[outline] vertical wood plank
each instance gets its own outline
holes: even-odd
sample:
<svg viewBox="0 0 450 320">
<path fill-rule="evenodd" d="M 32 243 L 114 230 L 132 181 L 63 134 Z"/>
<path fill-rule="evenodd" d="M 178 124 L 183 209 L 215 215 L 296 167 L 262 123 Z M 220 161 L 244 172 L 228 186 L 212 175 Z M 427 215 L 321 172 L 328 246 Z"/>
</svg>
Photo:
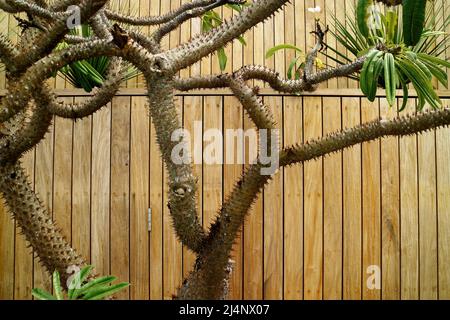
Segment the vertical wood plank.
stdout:
<svg viewBox="0 0 450 320">
<path fill-rule="evenodd" d="M 323 162 L 321 158 L 304 164 L 304 299 L 308 300 L 312 300 L 322 299 L 323 295 L 323 206 L 322 202 L 323 190 Z M 304 142 L 315 139 L 322 135 L 322 102 L 320 97 L 304 97 Z"/>
<path fill-rule="evenodd" d="M 419 225 L 418 202 L 419 197 L 418 192 L 417 143 L 417 135 L 409 137 L 404 137 L 400 138 L 400 196 L 401 246 L 400 250 L 401 256 L 401 299 L 419 299 Z M 408 105 L 404 112 L 415 114 L 415 99 L 408 101 Z"/>
<path fill-rule="evenodd" d="M 438 276 L 437 219 L 436 186 L 436 144 L 435 132 L 432 131 L 418 135 L 418 163 L 419 185 L 419 224 L 420 258 L 420 299 L 438 299 Z M 431 107 L 427 106 L 424 108 L 428 109 Z"/>
<path fill-rule="evenodd" d="M 152 217 L 151 222 L 152 226 L 152 230 L 150 234 L 150 299 L 163 299 L 163 214 L 163 166 L 153 123 L 151 126 L 150 137 L 150 207 L 152 211 Z"/>
<path fill-rule="evenodd" d="M 362 232 L 363 236 L 362 245 L 362 298 L 365 300 L 376 300 L 381 298 L 381 288 L 371 287 L 377 284 L 371 281 L 369 287 L 367 282 L 374 273 L 373 267 L 378 268 L 375 270 L 381 270 L 381 228 L 380 223 L 381 219 L 380 170 L 381 166 L 380 153 L 380 140 L 362 144 Z M 379 101 L 372 103 L 365 98 L 361 98 L 361 122 L 366 123 L 379 118 Z"/>
<path fill-rule="evenodd" d="M 97 273 L 104 275 L 110 274 L 110 233 L 104 230 L 110 230 L 110 197 L 111 133 L 111 103 L 107 106 L 93 115 L 92 142 L 92 150 L 91 185 L 92 190 L 91 197 L 91 261 Z"/>
<path fill-rule="evenodd" d="M 203 184 L 203 224 L 205 230 L 209 230 L 210 225 L 214 220 L 222 202 L 222 165 L 220 160 L 223 153 L 223 148 L 214 148 L 212 145 L 223 146 L 223 141 L 217 141 L 216 137 L 210 135 L 206 136 L 208 130 L 222 130 L 223 113 L 222 104 L 222 97 L 218 96 L 208 96 L 204 98 L 204 109 L 203 113 L 204 117 L 204 145 Z M 212 162 L 208 163 L 208 159 L 204 158 L 209 156 L 219 160 L 219 162 Z M 208 131 L 212 134 L 214 132 Z"/>
<path fill-rule="evenodd" d="M 91 257 L 91 166 L 91 156 L 93 151 L 92 146 L 92 116 L 74 122 L 73 134 L 74 136 L 73 142 L 72 195 L 72 244 L 83 257 L 90 263 Z M 80 103 L 86 98 L 75 98 L 75 102 Z"/>
<path fill-rule="evenodd" d="M 385 138 L 381 143 L 381 172 L 382 226 L 382 299 L 400 299 L 400 234 L 399 225 L 400 227 L 399 212 L 400 210 L 399 203 L 399 143 L 397 137 Z M 390 119 L 397 116 L 397 112 L 395 108 L 390 108 L 385 99 L 380 99 L 380 115 L 382 119 Z"/>
<path fill-rule="evenodd" d="M 130 96 L 115 97 L 112 102 L 111 123 L 111 197 L 111 233 L 110 237 L 111 273 L 115 275 L 119 280 L 128 282 L 130 278 L 129 274 L 130 254 L 130 197 L 129 193 L 130 181 Z M 118 299 L 129 299 L 129 288 L 116 294 Z"/>
<path fill-rule="evenodd" d="M 54 125 L 55 129 L 54 163 L 54 192 L 53 196 L 54 208 L 54 219 L 62 231 L 67 240 L 71 243 L 72 214 L 71 209 L 72 197 L 72 152 L 73 130 L 73 120 L 69 119 L 63 119 L 56 117 Z M 68 104 L 73 103 L 73 97 L 68 97 L 60 100 Z"/>
<path fill-rule="evenodd" d="M 149 198 L 150 138 L 150 132 L 148 114 L 148 110 L 145 97 L 136 96 L 132 98 L 131 116 L 130 169 L 130 282 L 132 285 L 130 288 L 130 298 L 133 300 L 137 299 L 148 300 L 150 291 L 149 282 L 150 260 L 148 220 Z"/>
<path fill-rule="evenodd" d="M 343 299 L 356 300 L 361 299 L 361 226 L 362 219 L 361 214 L 361 146 L 357 145 L 343 152 L 343 231 L 344 235 L 343 272 Z M 358 98 L 342 98 L 342 124 L 343 128 L 350 128 L 360 124 L 360 107 Z"/>
<path fill-rule="evenodd" d="M 264 244 L 263 235 L 263 196 L 260 194 L 252 207 L 246 220 L 244 226 L 243 239 L 244 237 L 244 255 L 243 259 L 244 273 L 244 284 L 243 293 L 244 299 L 251 300 L 259 300 L 263 299 L 263 270 L 264 266 L 263 255 L 263 248 Z M 250 157 L 252 150 L 256 150 L 254 145 L 246 139 L 245 146 L 245 159 L 246 167 L 255 160 L 256 157 Z M 247 114 L 244 112 L 244 131 L 251 130 L 256 130 L 254 124 Z"/>
<path fill-rule="evenodd" d="M 284 299 L 291 300 L 297 300 L 302 299 L 303 295 L 303 170 L 302 165 L 297 165 L 284 169 L 284 269 Z M 302 120 L 303 104 L 301 97 L 284 97 L 284 133 L 283 135 L 285 147 L 297 143 L 301 143 L 303 138 Z"/>
<path fill-rule="evenodd" d="M 324 158 L 324 191 L 323 195 L 324 211 L 324 228 L 323 232 L 324 238 L 324 272 L 323 295 L 324 299 L 331 300 L 336 300 L 342 298 L 342 218 L 342 153 L 340 152 Z M 333 98 L 323 98 L 323 134 L 326 135 L 341 130 L 341 102 L 340 98 Z"/>
<path fill-rule="evenodd" d="M 284 271 L 283 260 L 283 171 L 281 168 L 265 188 L 264 193 L 264 299 L 274 300 L 279 299 L 283 299 L 283 269 Z M 273 141 L 272 143 L 278 143 L 281 148 L 283 133 L 283 127 L 282 114 L 283 102 L 281 97 L 270 96 L 264 98 L 264 102 L 272 113 L 277 124 L 276 128 L 279 129 L 279 133 L 278 142 Z M 266 146 L 267 150 L 270 150 L 271 146 Z"/>
<path fill-rule="evenodd" d="M 437 130 L 436 134 L 437 146 L 436 144 L 437 156 L 437 185 L 438 207 L 438 255 L 439 295 L 439 299 L 448 300 L 450 299 L 450 268 L 448 267 L 450 264 L 450 252 L 448 244 L 450 237 L 450 171 L 447 164 L 450 158 L 450 144 L 448 139 L 450 131 L 450 129 L 446 128 Z M 450 100 L 446 98 L 443 102 L 447 108 L 450 104 Z"/>
</svg>

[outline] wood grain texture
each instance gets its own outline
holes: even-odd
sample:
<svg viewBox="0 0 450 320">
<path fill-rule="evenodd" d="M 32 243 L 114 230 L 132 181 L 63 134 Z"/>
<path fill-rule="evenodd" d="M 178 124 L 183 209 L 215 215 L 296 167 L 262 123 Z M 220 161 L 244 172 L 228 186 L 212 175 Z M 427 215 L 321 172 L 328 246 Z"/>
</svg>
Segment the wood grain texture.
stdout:
<svg viewBox="0 0 450 320">
<path fill-rule="evenodd" d="M 382 205 L 381 209 L 382 257 L 382 277 L 383 281 L 382 288 L 382 299 L 400 299 L 400 235 L 399 230 L 400 226 L 399 187 L 399 153 L 398 148 L 399 142 L 397 137 L 391 137 L 383 140 L 381 144 L 381 193 Z M 384 119 L 391 119 L 397 116 L 396 110 L 389 107 L 386 99 L 380 99 L 380 116 Z"/>
<path fill-rule="evenodd" d="M 323 298 L 329 300 L 337 300 L 342 298 L 342 254 L 343 250 L 342 231 L 342 169 L 342 152 L 340 152 L 324 158 L 324 170 L 323 198 L 324 208 L 323 236 L 324 246 L 324 267 Z M 341 130 L 341 98 L 323 98 L 323 134 L 326 135 L 333 132 Z"/>
<path fill-rule="evenodd" d="M 380 141 L 378 140 L 362 145 L 362 226 L 363 239 L 362 240 L 362 253 L 363 257 L 362 266 L 362 298 L 366 300 L 376 300 L 381 298 L 381 288 L 371 287 L 367 286 L 367 281 L 370 281 L 369 277 L 373 274 L 373 266 L 381 268 L 381 208 L 380 171 L 381 167 L 380 152 Z M 379 118 L 379 104 L 378 100 L 372 103 L 365 99 L 361 99 L 361 121 L 364 123 Z"/>
<path fill-rule="evenodd" d="M 111 209 L 111 230 L 115 230 L 111 234 L 110 242 L 111 247 L 110 251 L 111 257 L 111 273 L 118 277 L 119 281 L 129 281 L 130 250 L 130 145 L 130 112 L 131 102 L 129 97 L 118 97 L 113 99 L 112 104 L 111 123 L 111 193 L 110 197 Z M 129 299 L 129 287 L 117 295 L 117 299 Z"/>
<path fill-rule="evenodd" d="M 303 295 L 303 192 L 303 171 L 302 166 L 293 166 L 284 169 L 284 191 L 283 195 L 284 207 L 283 213 L 284 217 L 284 252 L 283 257 L 284 271 L 284 299 L 290 299 L 295 300 L 302 299 Z M 283 117 L 284 123 L 283 145 L 288 146 L 302 141 L 303 137 L 303 125 L 302 121 L 303 111 L 303 104 L 301 99 L 290 97 L 284 97 L 284 113 Z"/>
<path fill-rule="evenodd" d="M 343 246 L 343 299 L 357 300 L 361 299 L 362 272 L 361 267 L 361 246 L 361 237 L 362 233 L 361 226 L 362 221 L 361 208 L 361 146 L 357 145 L 350 149 L 343 151 L 343 231 L 344 235 Z M 342 98 L 342 124 L 343 128 L 350 128 L 360 123 L 360 104 L 358 98 Z"/>
<path fill-rule="evenodd" d="M 283 169 L 280 169 L 266 187 L 264 193 L 264 299 L 274 300 L 283 298 L 283 218 Z M 282 120 L 283 102 L 281 97 L 266 97 L 264 101 L 271 111 L 277 124 L 278 133 L 277 137 L 278 141 L 271 142 L 280 144 L 283 134 Z M 266 146 L 266 150 L 270 150 L 271 146 Z M 267 131 L 266 134 L 272 134 Z"/>
<path fill-rule="evenodd" d="M 150 158 L 150 124 L 148 116 L 148 110 L 145 97 L 132 97 L 131 116 L 130 151 L 130 283 L 134 283 L 130 288 L 130 299 L 149 299 L 150 287 L 150 257 L 148 220 L 149 200 Z"/>
<path fill-rule="evenodd" d="M 304 299 L 311 300 L 322 299 L 323 295 L 323 204 L 322 200 L 323 194 L 323 161 L 320 159 L 304 164 L 304 258 Z M 304 99 L 304 111 L 303 115 L 304 141 L 318 138 L 322 136 L 322 99 L 318 97 L 309 97 Z"/>
<path fill-rule="evenodd" d="M 236 299 L 392 299 L 448 299 L 449 228 L 448 209 L 449 175 L 446 164 L 450 156 L 446 128 L 422 135 L 378 140 L 299 166 L 287 168 L 275 178 L 254 205 L 245 223 L 241 237 L 234 247 L 235 272 L 232 277 L 232 297 Z M 194 263 L 194 255 L 180 245 L 174 234 L 166 204 L 166 181 L 153 127 L 148 116 L 145 95 L 121 95 L 92 117 L 76 122 L 57 119 L 46 139 L 23 159 L 24 166 L 44 203 L 75 248 L 92 263 L 100 274 L 113 274 L 133 285 L 119 298 L 144 299 L 170 299 Z M 336 88 L 309 96 L 264 96 L 265 101 L 276 115 L 278 125 L 283 128 L 282 141 L 285 146 L 380 117 L 380 104 L 383 118 L 395 116 L 383 99 L 372 103 L 360 98 L 360 93 L 342 90 L 346 97 L 336 96 Z M 50 278 L 33 260 L 29 248 L 3 208 L 1 230 L 0 299 L 31 299 L 31 287 L 51 289 Z M 229 95 L 203 96 L 177 95 L 177 104 L 185 128 L 193 134 L 195 121 L 200 121 L 200 139 L 205 129 L 253 128 L 252 124 L 237 101 Z M 243 164 L 209 164 L 201 161 L 194 165 L 194 172 L 199 175 L 199 214 L 203 215 L 206 228 L 242 170 Z M 369 266 L 379 266 L 382 273 L 381 289 L 367 288 Z M 245 147 L 247 164 L 250 149 L 257 145 L 247 139 Z M 82 101 L 86 96 L 65 96 L 66 101 Z M 415 102 L 411 99 L 406 112 L 414 112 Z M 148 231 L 148 208 L 151 208 L 151 232 Z M 200 159 L 207 144 L 200 141 Z M 231 151 L 224 140 L 225 156 Z"/>
</svg>

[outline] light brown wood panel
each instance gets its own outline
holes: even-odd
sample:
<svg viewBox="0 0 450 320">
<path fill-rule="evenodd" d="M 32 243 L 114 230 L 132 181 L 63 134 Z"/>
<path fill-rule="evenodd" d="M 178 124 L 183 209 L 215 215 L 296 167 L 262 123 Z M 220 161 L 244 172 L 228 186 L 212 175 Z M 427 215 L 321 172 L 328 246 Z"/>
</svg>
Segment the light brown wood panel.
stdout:
<svg viewBox="0 0 450 320">
<path fill-rule="evenodd" d="M 111 151 L 111 104 L 107 105 L 109 106 L 102 109 L 93 115 L 92 126 L 92 153 L 91 176 L 91 262 L 95 267 L 97 272 L 101 274 L 110 274 L 110 247 L 111 235 L 104 231 L 110 228 L 110 207 Z"/>
<path fill-rule="evenodd" d="M 283 298 L 283 169 L 280 169 L 266 187 L 264 193 L 264 299 L 274 300 Z M 264 102 L 273 115 L 279 131 L 275 133 L 277 141 L 271 141 L 272 144 L 276 143 L 281 146 L 283 133 L 283 123 L 282 119 L 283 105 L 282 97 L 265 97 Z M 264 147 L 260 145 L 260 150 L 265 148 L 266 152 L 261 155 L 263 157 L 268 156 L 272 146 L 267 145 Z M 266 137 L 273 134 L 270 131 L 266 131 Z"/>
<path fill-rule="evenodd" d="M 437 158 L 436 162 L 437 172 L 437 188 L 438 210 L 438 255 L 439 259 L 438 264 L 439 290 L 439 299 L 450 300 L 450 268 L 448 267 L 450 263 L 450 252 L 448 243 L 450 236 L 450 171 L 445 169 L 447 166 L 448 160 L 450 157 L 450 146 L 449 139 L 450 129 L 446 128 L 441 130 L 436 130 L 436 142 Z M 447 108 L 450 104 L 450 99 L 445 99 L 444 104 Z"/>
<path fill-rule="evenodd" d="M 401 245 L 401 299 L 419 299 L 419 231 L 418 190 L 417 135 L 409 137 L 402 137 L 400 141 L 400 205 L 401 237 L 400 241 Z M 405 112 L 412 113 L 416 113 L 416 101 L 414 99 L 409 101 Z"/>
<path fill-rule="evenodd" d="M 304 299 L 308 300 L 323 299 L 323 204 L 322 200 L 323 194 L 323 162 L 321 158 L 304 164 L 304 264 Z M 322 99 L 319 97 L 304 97 L 303 125 L 305 142 L 322 137 Z"/>
<path fill-rule="evenodd" d="M 434 130 L 418 135 L 418 163 L 419 185 L 418 195 L 419 217 L 419 221 L 420 271 L 420 299 L 434 299 L 438 298 L 438 264 L 435 262 L 438 261 L 437 223 L 436 180 L 436 139 Z M 426 106 L 428 110 L 432 107 Z"/>
<path fill-rule="evenodd" d="M 92 204 L 91 197 L 91 173 L 92 163 L 91 159 L 92 151 L 92 115 L 90 117 L 74 122 L 73 144 L 72 193 L 72 244 L 89 263 L 91 259 L 91 208 Z M 77 96 L 74 101 L 79 103 L 86 99 Z"/>
<path fill-rule="evenodd" d="M 151 126 L 150 147 L 150 155 L 154 154 L 150 158 L 150 195 L 151 221 L 152 229 L 150 233 L 150 299 L 163 299 L 163 184 L 163 164 L 160 156 L 159 147 L 156 140 L 156 135 L 153 123 Z"/>
<path fill-rule="evenodd" d="M 244 274 L 243 293 L 244 299 L 251 300 L 259 300 L 263 299 L 263 270 L 264 266 L 263 253 L 264 248 L 263 235 L 263 197 L 261 193 L 253 205 L 244 224 L 244 230 L 243 234 L 244 244 Z M 246 138 L 245 147 L 245 157 L 246 169 L 256 158 L 256 156 L 251 156 L 254 146 Z M 244 119 L 244 131 L 251 130 L 255 130 L 255 126 L 247 114 L 245 112 Z"/>
<path fill-rule="evenodd" d="M 362 253 L 363 257 L 362 266 L 362 298 L 366 300 L 375 300 L 381 298 L 381 288 L 376 288 L 377 280 L 369 277 L 382 269 L 372 269 L 375 268 L 381 268 L 381 228 L 380 224 L 381 218 L 381 209 L 380 170 L 381 166 L 380 153 L 380 141 L 378 140 L 362 145 L 362 230 L 363 234 L 362 245 Z M 379 118 L 379 101 L 372 102 L 362 98 L 361 105 L 361 122 L 365 123 Z M 371 286 L 367 285 L 369 280 Z"/>
<path fill-rule="evenodd" d="M 448 186 L 450 179 L 446 169 L 449 156 L 448 129 L 440 129 L 423 135 L 373 141 L 308 163 L 304 166 L 294 166 L 277 175 L 253 207 L 245 223 L 241 240 L 234 246 L 235 272 L 232 277 L 232 297 L 238 299 L 282 298 L 287 299 L 378 299 L 382 298 L 423 299 L 449 299 L 448 272 L 449 251 Z M 169 299 L 194 263 L 194 255 L 183 249 L 175 237 L 168 210 L 163 167 L 153 128 L 150 124 L 144 93 L 136 91 L 134 97 L 124 93 L 92 117 L 76 122 L 57 119 L 46 138 L 36 149 L 25 156 L 23 163 L 40 197 L 75 248 L 92 263 L 100 274 L 114 273 L 121 281 L 131 281 L 130 296 L 125 292 L 121 298 L 144 299 Z M 397 113 L 389 110 L 385 101 L 370 103 L 356 91 L 341 90 L 345 97 L 339 97 L 336 90 L 326 90 L 302 97 L 265 96 L 265 101 L 275 113 L 279 126 L 283 128 L 282 140 L 285 145 L 312 139 L 339 129 L 378 118 L 380 102 L 383 117 L 394 117 Z M 0 299 L 31 299 L 31 287 L 51 288 L 49 275 L 34 260 L 24 240 L 11 223 L 8 214 L 2 210 L 1 238 Z M 204 129 L 253 128 L 252 124 L 235 99 L 223 91 L 224 96 L 177 95 L 177 105 L 185 128 L 194 133 L 194 121 L 200 121 L 200 139 Z M 242 164 L 220 165 L 194 164 L 194 172 L 199 175 L 199 214 L 203 214 L 206 228 L 242 170 Z M 381 290 L 367 288 L 369 266 L 379 266 L 382 273 Z M 81 101 L 87 97 L 65 95 L 68 101 Z M 151 208 L 152 230 L 148 231 L 148 208 Z M 414 112 L 415 100 L 411 99 L 406 112 Z M 250 146 L 246 141 L 246 164 Z M 444 100 L 448 106 L 448 93 L 443 92 Z M 225 156 L 229 151 L 225 144 Z"/>
<path fill-rule="evenodd" d="M 383 281 L 382 288 L 382 299 L 400 299 L 400 229 L 399 184 L 399 142 L 397 137 L 391 137 L 383 140 L 381 144 L 381 192 L 382 206 L 381 210 L 382 258 L 382 277 Z M 396 117 L 397 113 L 396 109 L 390 108 L 385 98 L 380 100 L 380 115 L 382 119 L 390 119 Z"/>
<path fill-rule="evenodd" d="M 149 226 L 148 215 L 149 206 L 150 152 L 150 124 L 148 116 L 148 110 L 145 97 L 132 97 L 131 118 L 130 149 L 130 257 L 130 283 L 133 283 L 130 289 L 130 299 L 149 299 L 150 287 L 150 272 Z"/>
<path fill-rule="evenodd" d="M 362 221 L 361 210 L 361 146 L 357 145 L 350 149 L 343 151 L 343 231 L 344 235 L 343 246 L 343 298 L 346 299 L 356 300 L 361 299 L 361 282 L 362 277 L 361 272 L 361 233 L 362 235 L 361 226 Z M 360 124 L 360 103 L 359 98 L 342 98 L 342 124 L 343 128 L 350 128 Z"/>
<path fill-rule="evenodd" d="M 302 165 L 284 168 L 284 211 L 284 253 L 283 257 L 284 267 L 284 298 L 293 300 L 302 299 L 303 295 L 303 195 L 303 172 Z M 283 117 L 284 121 L 284 127 L 283 142 L 285 147 L 289 146 L 302 141 L 303 137 L 303 129 L 302 122 L 303 106 L 302 99 L 291 97 L 284 97 L 284 113 Z"/>
<path fill-rule="evenodd" d="M 324 169 L 323 177 L 324 181 L 323 190 L 324 215 L 323 219 L 324 263 L 323 298 L 329 300 L 336 300 L 342 298 L 342 236 L 342 191 L 342 151 L 324 158 Z M 323 134 L 326 135 L 341 130 L 341 99 L 328 97 L 323 99 Z"/>
<path fill-rule="evenodd" d="M 111 123 L 111 192 L 110 199 L 111 211 L 110 216 L 111 222 L 111 230 L 114 230 L 110 237 L 111 273 L 118 277 L 120 281 L 129 281 L 130 249 L 130 244 L 129 240 L 130 232 L 130 161 L 130 108 L 131 106 L 130 97 L 115 97 L 112 102 Z M 117 295 L 117 299 L 129 299 L 129 287 Z"/>
</svg>

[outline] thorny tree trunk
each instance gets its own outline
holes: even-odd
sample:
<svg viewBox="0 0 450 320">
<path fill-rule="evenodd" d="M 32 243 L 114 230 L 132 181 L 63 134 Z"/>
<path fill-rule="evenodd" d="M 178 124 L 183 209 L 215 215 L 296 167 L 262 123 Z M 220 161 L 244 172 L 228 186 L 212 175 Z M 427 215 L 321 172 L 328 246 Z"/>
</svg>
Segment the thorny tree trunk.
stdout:
<svg viewBox="0 0 450 320">
<path fill-rule="evenodd" d="M 314 71 L 314 61 L 323 41 L 323 35 L 318 35 L 316 46 L 308 53 L 302 79 L 294 81 L 282 79 L 276 72 L 261 66 L 247 66 L 228 74 L 181 79 L 176 76 L 178 71 L 193 64 L 222 47 L 255 25 L 263 21 L 287 4 L 289 0 L 257 0 L 230 21 L 207 34 L 201 35 L 178 47 L 165 51 L 161 47 L 161 40 L 170 32 L 186 21 L 227 3 L 239 4 L 241 0 L 194 0 L 165 15 L 154 17 L 134 17 L 121 15 L 105 8 L 106 0 L 59 0 L 50 4 L 46 1 L 0 0 L 0 9 L 12 13 L 26 12 L 44 30 L 29 28 L 25 31 L 18 45 L 13 45 L 4 35 L 0 35 L 0 58 L 5 65 L 8 81 L 8 92 L 1 102 L 0 115 L 0 191 L 6 204 L 31 246 L 50 273 L 57 269 L 65 280 L 68 267 L 85 265 L 84 261 L 67 242 L 32 189 L 20 165 L 19 158 L 42 139 L 51 124 L 52 115 L 66 118 L 79 119 L 89 116 L 104 106 L 117 92 L 122 79 L 120 73 L 122 59 L 134 64 L 145 76 L 147 83 L 150 115 L 155 126 L 159 146 L 169 174 L 169 207 L 175 231 L 180 241 L 198 256 L 193 270 L 184 281 L 176 296 L 180 299 L 225 299 L 228 292 L 228 278 L 231 271 L 231 249 L 238 231 L 258 194 L 271 179 L 270 175 L 261 175 L 262 164 L 258 162 L 248 168 L 225 201 L 209 231 L 205 232 L 198 221 L 196 203 L 197 182 L 190 165 L 176 165 L 171 159 L 171 151 L 177 142 L 171 140 L 171 134 L 182 126 L 174 104 L 174 92 L 205 88 L 230 88 L 258 128 L 271 131 L 276 125 L 268 107 L 264 105 L 256 89 L 247 84 L 247 80 L 260 79 L 279 92 L 294 93 L 314 90 L 318 84 L 331 78 L 351 75 L 361 69 L 365 56 L 349 64 L 318 72 Z M 450 124 L 450 109 L 444 109 L 391 120 L 378 120 L 301 145 L 289 146 L 279 151 L 281 167 L 292 165 L 315 159 L 357 144 L 387 136 L 398 136 L 414 134 Z M 69 63 L 97 56 L 112 56 L 105 84 L 95 91 L 92 97 L 82 104 L 62 104 L 44 83 L 53 73 Z M 68 5 L 79 5 L 82 22 L 91 25 L 96 37 L 85 39 L 68 35 L 66 21 L 72 12 L 67 11 Z M 143 26 L 158 26 L 150 37 L 135 31 L 125 31 L 110 21 Z M 53 51 L 62 39 L 71 45 L 66 49 Z"/>
</svg>

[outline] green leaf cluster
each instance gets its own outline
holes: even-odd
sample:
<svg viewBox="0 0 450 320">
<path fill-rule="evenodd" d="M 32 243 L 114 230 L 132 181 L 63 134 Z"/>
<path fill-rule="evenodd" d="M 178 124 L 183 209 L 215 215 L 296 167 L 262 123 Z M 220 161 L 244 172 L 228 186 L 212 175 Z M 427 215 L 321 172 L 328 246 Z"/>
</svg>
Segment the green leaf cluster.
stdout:
<svg viewBox="0 0 450 320">
<path fill-rule="evenodd" d="M 83 88 L 85 91 L 90 92 L 96 87 L 101 87 L 107 76 L 107 71 L 111 57 L 102 56 L 100 57 L 96 57 L 74 62 L 60 69 L 59 74 L 63 76 L 76 88 Z M 139 71 L 133 66 L 127 63 L 125 63 L 121 73 L 124 81 L 131 79 L 139 75 Z M 92 29 L 87 25 L 81 25 L 80 27 L 72 29 L 70 32 L 71 35 L 80 36 L 87 38 L 91 37 L 93 34 Z M 67 43 L 63 42 L 58 45 L 57 49 L 60 50 L 69 47 Z"/>
<path fill-rule="evenodd" d="M 111 296 L 129 286 L 129 283 L 124 282 L 116 284 L 112 284 L 117 278 L 113 276 L 105 276 L 89 281 L 87 279 L 93 268 L 92 266 L 86 266 L 77 273 L 74 276 L 69 285 L 69 289 L 67 293 L 67 299 L 65 299 L 63 290 L 61 285 L 59 271 L 54 271 L 52 279 L 53 283 L 54 295 L 42 289 L 36 288 L 32 290 L 32 295 L 39 300 L 101 300 Z"/>
<path fill-rule="evenodd" d="M 339 65 L 352 62 L 357 57 L 367 56 L 367 58 L 359 76 L 349 76 L 360 81 L 361 90 L 370 100 L 375 99 L 378 87 L 386 88 L 386 97 L 391 106 L 395 104 L 396 90 L 403 89 L 403 104 L 399 110 L 403 110 L 406 105 L 408 98 L 409 84 L 412 84 L 418 95 L 419 103 L 419 111 L 427 103 L 434 108 L 439 108 L 442 104 L 433 86 L 433 78 L 437 79 L 443 86 L 448 87 L 448 76 L 445 68 L 450 68 L 450 63 L 440 57 L 445 53 L 449 45 L 449 35 L 445 32 L 450 23 L 450 16 L 444 16 L 444 12 L 448 9 L 445 4 L 437 5 L 430 3 L 424 12 L 423 31 L 415 29 L 414 25 L 419 25 L 422 18 L 410 13 L 410 3 L 404 1 L 404 6 L 384 10 L 379 6 L 375 6 L 367 1 L 359 1 L 355 11 L 356 19 L 348 16 L 344 22 L 333 15 L 330 33 L 342 48 L 330 46 L 325 54 L 329 60 L 334 61 Z M 369 4 L 371 9 L 371 23 L 367 23 L 367 12 Z M 418 11 L 417 5 L 414 10 Z"/>
</svg>

